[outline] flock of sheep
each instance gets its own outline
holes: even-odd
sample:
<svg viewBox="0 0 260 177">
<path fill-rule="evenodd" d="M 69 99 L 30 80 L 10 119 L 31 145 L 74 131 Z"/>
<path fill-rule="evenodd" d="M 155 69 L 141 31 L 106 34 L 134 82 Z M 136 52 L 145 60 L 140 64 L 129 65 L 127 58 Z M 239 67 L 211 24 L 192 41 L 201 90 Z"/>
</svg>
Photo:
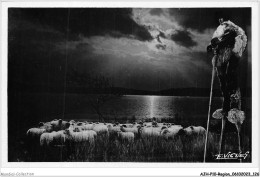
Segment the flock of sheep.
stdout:
<svg viewBox="0 0 260 177">
<path fill-rule="evenodd" d="M 55 119 L 46 123 L 40 122 L 37 128 L 30 128 L 27 132 L 28 138 L 35 139 L 40 143 L 40 146 L 44 146 L 63 145 L 67 142 L 74 143 L 82 143 L 86 142 L 93 143 L 97 137 L 101 135 L 105 135 L 105 137 L 112 137 L 116 138 L 120 141 L 129 142 L 134 142 L 135 139 L 147 136 L 147 137 L 154 136 L 160 137 L 169 140 L 178 137 L 194 135 L 196 136 L 201 135 L 205 135 L 206 131 L 203 127 L 199 126 L 191 126 L 184 128 L 180 125 L 175 125 L 172 123 L 159 123 L 155 121 L 151 122 L 137 122 L 125 124 L 115 123 L 103 123 L 95 122 L 95 123 L 84 121 L 86 122 L 77 122 L 73 120 L 67 121 Z"/>
</svg>

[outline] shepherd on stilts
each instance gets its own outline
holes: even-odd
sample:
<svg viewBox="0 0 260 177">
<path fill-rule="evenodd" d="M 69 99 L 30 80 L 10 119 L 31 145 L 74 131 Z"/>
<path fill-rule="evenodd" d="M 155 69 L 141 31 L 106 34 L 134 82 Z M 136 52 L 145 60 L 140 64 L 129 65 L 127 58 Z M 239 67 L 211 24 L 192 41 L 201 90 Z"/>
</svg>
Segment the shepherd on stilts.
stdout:
<svg viewBox="0 0 260 177">
<path fill-rule="evenodd" d="M 223 152 L 224 148 L 225 136 L 225 129 L 226 121 L 229 120 L 230 122 L 235 124 L 238 132 L 238 141 L 239 151 L 241 151 L 240 142 L 240 127 L 243 122 L 245 118 L 245 114 L 241 109 L 241 96 L 240 89 L 238 83 L 238 75 L 237 71 L 240 59 L 245 49 L 247 42 L 247 37 L 243 29 L 238 26 L 230 21 L 223 21 L 223 19 L 219 19 L 220 24 L 214 33 L 210 44 L 207 48 L 207 52 L 215 54 L 212 60 L 213 67 L 211 88 L 213 85 L 215 70 L 219 80 L 220 86 L 222 92 L 223 100 L 222 109 L 218 109 L 213 113 L 212 117 L 218 119 L 222 119 L 222 126 L 219 144 L 219 153 Z M 205 162 L 207 146 L 207 135 L 206 137 L 204 157 L 204 162 Z M 209 120 L 210 116 L 208 116 L 207 133 L 208 136 Z M 209 113 L 210 115 L 211 98 L 210 99 Z M 211 89 L 211 95 L 212 97 L 212 88 Z"/>
</svg>

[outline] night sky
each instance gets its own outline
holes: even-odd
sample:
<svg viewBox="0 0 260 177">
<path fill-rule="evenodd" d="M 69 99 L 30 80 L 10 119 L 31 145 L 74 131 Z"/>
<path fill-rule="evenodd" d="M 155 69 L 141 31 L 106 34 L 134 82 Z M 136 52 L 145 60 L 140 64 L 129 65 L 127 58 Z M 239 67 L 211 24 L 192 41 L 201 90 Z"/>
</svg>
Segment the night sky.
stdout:
<svg viewBox="0 0 260 177">
<path fill-rule="evenodd" d="M 69 82 L 69 73 L 76 72 L 82 75 L 93 75 L 97 74 L 109 77 L 117 87 L 156 91 L 170 88 L 201 87 L 206 88 L 210 86 L 211 72 L 211 59 L 206 52 L 206 48 L 210 41 L 213 33 L 219 24 L 218 19 L 230 20 L 245 30 L 248 37 L 248 45 L 240 66 L 240 82 L 242 87 L 251 86 L 251 8 L 191 8 L 157 9 L 102 8 L 9 8 L 8 13 L 8 76 L 9 88 L 16 88 L 20 87 L 37 88 L 47 91 L 51 87 L 64 88 L 64 81 Z"/>
</svg>

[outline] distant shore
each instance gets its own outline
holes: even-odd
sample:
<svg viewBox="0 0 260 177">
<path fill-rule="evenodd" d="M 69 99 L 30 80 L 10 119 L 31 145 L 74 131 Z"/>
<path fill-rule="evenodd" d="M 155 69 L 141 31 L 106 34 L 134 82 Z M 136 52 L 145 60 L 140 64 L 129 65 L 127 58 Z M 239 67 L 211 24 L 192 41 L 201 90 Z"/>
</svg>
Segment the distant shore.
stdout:
<svg viewBox="0 0 260 177">
<path fill-rule="evenodd" d="M 89 94 L 105 94 L 126 95 L 144 95 L 165 96 L 182 96 L 203 97 L 209 97 L 210 89 L 211 88 L 198 88 L 194 87 L 186 88 L 172 88 L 164 90 L 155 91 L 143 90 L 134 89 L 130 88 L 114 87 L 107 89 L 102 89 L 104 90 L 99 89 L 99 91 L 85 87 L 77 86 L 67 86 L 66 91 L 68 93 Z M 22 84 L 19 88 L 19 92 L 24 92 L 45 93 L 64 93 L 64 91 L 63 87 L 51 86 L 46 90 L 42 89 L 46 87 L 44 87 L 32 86 L 34 87 L 23 85 Z M 241 93 L 242 97 L 251 97 L 252 95 L 252 89 L 248 87 L 244 87 L 246 88 L 241 88 Z M 222 95 L 220 89 L 213 89 L 213 96 L 216 97 L 221 97 Z M 9 89 L 10 93 L 12 93 L 13 89 Z"/>
</svg>

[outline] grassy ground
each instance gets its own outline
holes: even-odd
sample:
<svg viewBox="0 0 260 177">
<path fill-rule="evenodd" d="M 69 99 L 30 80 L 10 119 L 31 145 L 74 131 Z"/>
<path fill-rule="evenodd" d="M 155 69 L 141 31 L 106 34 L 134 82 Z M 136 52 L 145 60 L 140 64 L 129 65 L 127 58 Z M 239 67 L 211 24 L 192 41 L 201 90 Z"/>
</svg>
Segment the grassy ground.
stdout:
<svg viewBox="0 0 260 177">
<path fill-rule="evenodd" d="M 173 140 L 166 140 L 160 137 L 142 137 L 137 139 L 133 142 L 122 142 L 114 137 L 108 137 L 104 135 L 99 135 L 93 144 L 86 143 L 84 144 L 67 144 L 63 146 L 58 146 L 46 148 L 39 147 L 36 140 L 34 144 L 30 143 L 32 146 L 24 157 L 23 161 L 52 162 L 202 162 L 203 160 L 204 144 L 205 136 L 194 136 L 181 138 L 179 137 Z M 207 158 L 207 162 L 222 162 L 215 160 L 215 156 L 218 152 L 218 140 L 219 136 L 217 134 L 209 133 L 209 141 Z M 235 132 L 227 134 L 226 147 L 225 145 L 226 152 L 238 152 L 238 149 Z M 242 162 L 248 162 L 252 161 L 250 156 Z M 224 162 L 240 162 L 237 160 L 229 161 L 227 160 Z M 246 148 L 241 150 L 245 152 Z"/>
</svg>

